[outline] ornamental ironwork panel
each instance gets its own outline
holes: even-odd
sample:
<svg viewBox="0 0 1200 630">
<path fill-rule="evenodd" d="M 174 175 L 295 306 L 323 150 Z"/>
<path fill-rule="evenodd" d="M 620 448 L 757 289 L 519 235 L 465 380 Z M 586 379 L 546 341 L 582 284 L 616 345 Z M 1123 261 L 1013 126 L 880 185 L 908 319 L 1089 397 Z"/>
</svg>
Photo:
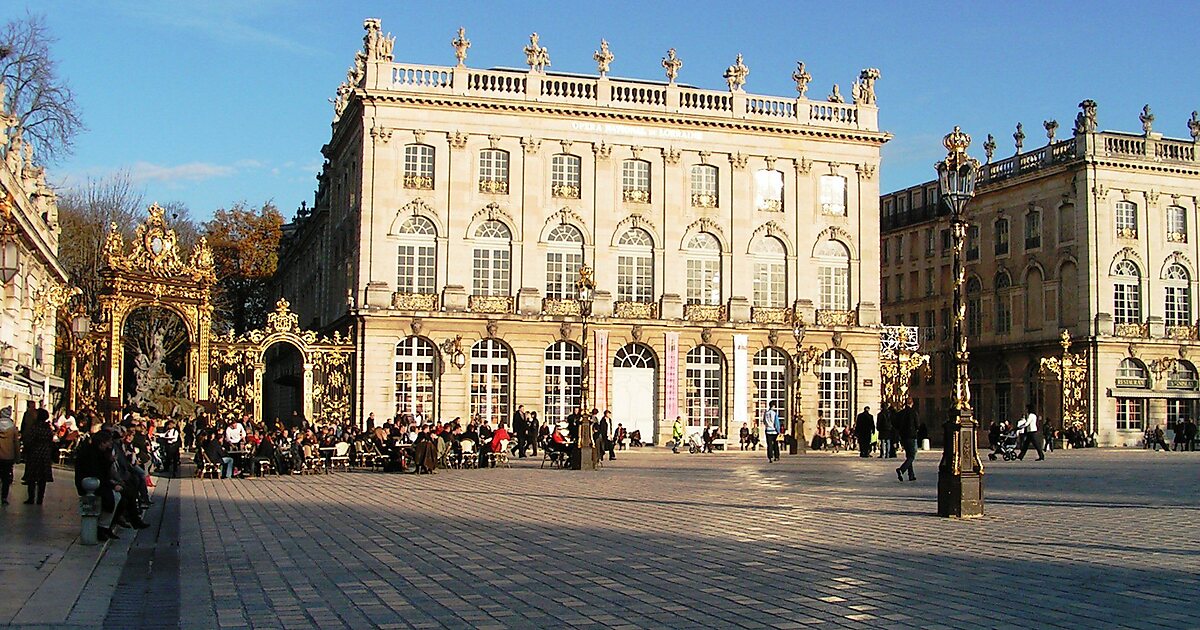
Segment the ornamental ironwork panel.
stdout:
<svg viewBox="0 0 1200 630">
<path fill-rule="evenodd" d="M 508 194 L 509 190 L 509 182 L 505 179 L 494 179 L 480 178 L 478 187 L 479 192 L 489 194 Z"/>
<path fill-rule="evenodd" d="M 816 324 L 819 326 L 857 326 L 857 312 L 853 310 L 831 310 L 824 309 L 816 311 Z"/>
<path fill-rule="evenodd" d="M 577 300 L 573 299 L 543 298 L 543 314 L 555 316 L 580 316 L 582 313 L 581 303 Z"/>
<path fill-rule="evenodd" d="M 581 192 L 579 187 L 571 184 L 557 184 L 552 186 L 552 197 L 570 199 L 579 199 Z"/>
<path fill-rule="evenodd" d="M 1149 337 L 1149 328 L 1148 323 L 1130 322 L 1128 323 L 1119 323 L 1114 326 L 1114 336 L 1134 338 L 1145 338 Z"/>
<path fill-rule="evenodd" d="M 468 297 L 468 308 L 471 312 L 484 313 L 510 313 L 513 309 L 513 298 L 510 296 L 492 296 L 474 295 Z"/>
<path fill-rule="evenodd" d="M 658 304 L 653 302 L 623 301 L 614 303 L 613 316 L 617 318 L 638 319 L 658 319 Z"/>
<path fill-rule="evenodd" d="M 400 310 L 427 311 L 437 311 L 439 308 L 439 300 L 437 293 L 414 293 L 394 292 L 392 298 L 392 308 Z"/>
<path fill-rule="evenodd" d="M 647 189 L 625 189 L 622 194 L 623 196 L 623 201 L 634 203 L 650 203 L 650 191 Z"/>
<path fill-rule="evenodd" d="M 690 304 L 684 305 L 684 319 L 691 321 L 726 321 L 726 307 L 722 305 Z"/>
<path fill-rule="evenodd" d="M 1185 341 L 1199 339 L 1197 326 L 1183 325 L 1181 326 L 1167 326 L 1165 333 L 1165 337 L 1171 339 Z"/>
<path fill-rule="evenodd" d="M 715 194 L 699 193 L 692 193 L 690 198 L 691 202 L 691 206 L 703 208 L 716 208 L 718 204 L 718 199 Z"/>
<path fill-rule="evenodd" d="M 753 323 L 764 324 L 791 325 L 793 320 L 792 315 L 792 309 L 784 307 L 753 307 L 751 310 L 751 320 Z"/>
<path fill-rule="evenodd" d="M 403 187 L 407 189 L 428 190 L 433 190 L 433 179 L 431 176 L 417 175 L 405 175 L 403 178 Z"/>
</svg>

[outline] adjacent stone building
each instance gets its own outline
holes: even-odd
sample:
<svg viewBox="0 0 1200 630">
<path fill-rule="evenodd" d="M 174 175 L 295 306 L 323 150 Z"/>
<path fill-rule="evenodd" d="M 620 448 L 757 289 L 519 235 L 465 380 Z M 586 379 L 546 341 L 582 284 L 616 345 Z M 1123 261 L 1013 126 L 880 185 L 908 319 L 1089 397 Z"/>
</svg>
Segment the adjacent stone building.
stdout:
<svg viewBox="0 0 1200 630">
<path fill-rule="evenodd" d="M 1141 112 L 1142 133 L 1098 131 L 1095 102 L 1083 101 L 1071 138 L 1057 139 L 1058 122 L 1045 122 L 1046 140 L 1026 150 L 1024 129 L 1017 127 L 1015 156 L 994 162 L 995 143 L 990 135 L 984 145 L 988 162 L 982 167 L 975 200 L 969 204 L 966 291 L 973 405 L 984 426 L 995 418 L 1013 420 L 1030 402 L 1057 427 L 1062 420 L 1061 390 L 1055 377 L 1041 378 L 1041 359 L 1061 355 L 1060 336 L 1064 328 L 1075 340 L 1071 351 L 1087 355 L 1086 423 L 1104 445 L 1139 444 L 1144 429 L 1162 423 L 1166 428 L 1186 414 L 1193 418 L 1198 391 L 1195 361 L 1200 360 L 1194 301 L 1200 253 L 1196 228 L 1200 175 L 1197 147 L 1200 125 L 1194 114 L 1188 124 L 1192 140 L 1170 139 L 1155 131 L 1149 106 Z M 948 209 L 939 202 L 936 182 L 929 182 L 882 196 L 881 284 L 884 323 L 921 326 L 924 349 L 934 355 L 931 379 L 919 378 L 914 393 L 919 409 L 930 419 L 945 416 L 954 372 L 950 352 L 951 250 Z"/>
<path fill-rule="evenodd" d="M 277 285 L 308 326 L 351 329 L 357 344 L 356 418 L 422 411 L 441 420 L 480 415 L 494 421 L 510 418 L 519 403 L 552 421 L 563 419 L 579 401 L 582 371 L 589 369 L 589 402 L 650 441 L 662 442 L 677 415 L 694 431 L 711 424 L 732 435 L 774 401 L 786 411 L 793 408 L 793 378 L 800 375 L 809 434 L 819 413 L 837 424 L 849 423 L 854 409 L 878 403 L 878 169 L 881 145 L 891 136 L 878 130 L 874 86 L 879 71 L 865 69 L 853 89 L 854 103 L 806 98 L 810 77 L 801 64 L 794 74 L 798 97 L 756 96 L 743 91 L 749 69 L 740 57 L 725 73 L 728 91 L 696 89 L 676 82 L 682 63 L 672 49 L 663 60 L 667 82 L 607 77 L 614 56 L 603 41 L 595 56 L 599 77 L 549 73 L 550 54 L 534 34 L 525 50 L 527 70 L 476 70 L 465 63 L 470 44 L 462 30 L 453 42 L 457 66 L 435 66 L 393 62 L 393 40 L 368 19 L 364 44 L 335 98 L 335 119 L 313 207 L 301 208 L 283 247 Z M 808 326 L 804 343 L 823 349 L 806 376 L 793 367 L 795 317 Z M 581 265 L 593 268 L 596 288 L 591 316 L 586 318 L 575 288 Z"/>
</svg>

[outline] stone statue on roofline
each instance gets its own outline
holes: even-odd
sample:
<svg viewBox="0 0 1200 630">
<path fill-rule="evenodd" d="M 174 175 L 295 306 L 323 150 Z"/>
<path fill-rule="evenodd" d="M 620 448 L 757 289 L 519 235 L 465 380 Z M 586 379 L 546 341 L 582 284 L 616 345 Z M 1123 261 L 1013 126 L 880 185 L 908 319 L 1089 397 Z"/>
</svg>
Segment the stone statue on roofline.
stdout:
<svg viewBox="0 0 1200 630">
<path fill-rule="evenodd" d="M 1093 100 L 1087 99 L 1078 104 L 1082 111 L 1077 114 L 1075 121 L 1074 134 L 1093 133 L 1097 131 L 1097 103 Z"/>
<path fill-rule="evenodd" d="M 523 48 L 526 58 L 526 63 L 530 68 L 532 72 L 544 73 L 546 67 L 551 65 L 549 54 L 547 48 L 539 45 L 539 34 L 535 32 L 530 35 L 530 44 Z"/>
<path fill-rule="evenodd" d="M 382 35 L 381 22 L 378 18 L 367 18 L 363 25 L 366 32 L 363 39 L 366 58 L 370 61 L 392 61 L 395 37 L 390 34 Z"/>
<path fill-rule="evenodd" d="M 728 67 L 723 75 L 727 82 L 728 87 L 731 92 L 742 92 L 747 77 L 749 73 L 749 69 L 743 62 L 743 56 L 739 53 L 736 57 L 735 64 Z"/>
<path fill-rule="evenodd" d="M 852 94 L 855 104 L 870 105 L 876 105 L 875 81 L 879 79 L 881 75 L 880 71 L 875 68 L 867 68 L 860 72 L 859 79 L 853 86 Z"/>
<path fill-rule="evenodd" d="M 609 49 L 608 42 L 602 38 L 600 49 L 594 52 L 593 59 L 597 62 L 598 72 L 601 77 L 605 77 L 609 70 L 611 63 L 615 58 Z"/>
<path fill-rule="evenodd" d="M 796 89 L 798 93 L 798 98 L 804 98 L 810 81 L 812 80 L 812 76 L 806 70 L 804 62 L 797 61 L 797 68 L 792 74 L 792 78 L 796 85 Z"/>
<path fill-rule="evenodd" d="M 677 56 L 675 47 L 668 50 L 667 56 L 662 59 L 661 65 L 665 69 L 669 84 L 674 84 L 679 72 L 683 65 L 683 61 Z"/>
<path fill-rule="evenodd" d="M 844 99 L 840 93 L 840 89 L 839 85 L 835 83 L 832 88 L 832 92 L 827 96 L 827 101 L 831 103 L 844 103 Z"/>
<path fill-rule="evenodd" d="M 454 48 L 458 67 L 463 67 L 467 56 L 467 51 L 471 46 L 471 42 L 466 36 L 464 27 L 459 27 L 456 38 L 451 43 Z"/>
</svg>

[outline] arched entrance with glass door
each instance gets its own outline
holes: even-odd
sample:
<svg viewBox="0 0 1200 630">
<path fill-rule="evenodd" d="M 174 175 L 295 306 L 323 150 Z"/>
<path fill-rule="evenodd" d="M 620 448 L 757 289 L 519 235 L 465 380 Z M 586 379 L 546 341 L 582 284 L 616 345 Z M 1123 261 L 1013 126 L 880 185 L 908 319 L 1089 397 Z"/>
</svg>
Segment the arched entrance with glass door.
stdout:
<svg viewBox="0 0 1200 630">
<path fill-rule="evenodd" d="M 657 379 L 657 359 L 649 346 L 639 343 L 632 343 L 619 348 L 614 357 L 612 379 L 612 400 L 613 422 L 622 424 L 629 435 L 639 430 L 642 442 L 651 444 L 657 434 L 658 410 L 656 397 Z"/>
</svg>

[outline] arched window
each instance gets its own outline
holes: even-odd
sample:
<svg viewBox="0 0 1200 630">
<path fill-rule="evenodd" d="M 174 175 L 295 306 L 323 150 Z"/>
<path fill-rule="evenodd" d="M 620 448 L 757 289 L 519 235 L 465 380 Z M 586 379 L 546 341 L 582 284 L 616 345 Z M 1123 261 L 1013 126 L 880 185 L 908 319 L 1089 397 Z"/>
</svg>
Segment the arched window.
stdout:
<svg viewBox="0 0 1200 630">
<path fill-rule="evenodd" d="M 719 242 L 713 235 L 701 231 L 691 238 L 687 246 L 687 289 L 686 304 L 720 305 L 722 301 L 721 284 L 721 250 Z"/>
<path fill-rule="evenodd" d="M 1120 201 L 1115 204 L 1116 235 L 1119 238 L 1137 239 L 1138 235 L 1138 209 L 1136 204 L 1128 201 Z"/>
<path fill-rule="evenodd" d="M 630 159 L 622 161 L 622 190 L 623 200 L 627 202 L 644 203 L 651 203 L 651 170 L 649 161 L 637 159 Z"/>
<path fill-rule="evenodd" d="M 512 234 L 508 227 L 499 221 L 490 220 L 482 223 L 475 232 L 473 258 L 473 295 L 486 296 L 510 296 L 511 242 Z"/>
<path fill-rule="evenodd" d="M 849 250 L 843 243 L 830 239 L 820 244 L 815 253 L 819 268 L 820 297 L 819 308 L 823 310 L 832 310 L 845 311 L 850 309 L 850 261 Z M 898 285 L 899 292 L 896 299 L 902 299 L 902 279 Z"/>
<path fill-rule="evenodd" d="M 767 211 L 782 211 L 784 207 L 784 198 L 783 193 L 784 179 L 781 171 L 764 169 L 755 172 L 755 206 L 758 210 Z"/>
<path fill-rule="evenodd" d="M 819 201 L 822 214 L 834 216 L 846 216 L 846 182 L 845 178 L 835 175 L 820 176 L 819 187 Z"/>
<path fill-rule="evenodd" d="M 1187 216 L 1186 211 L 1183 207 L 1177 206 L 1171 206 L 1167 208 L 1167 242 L 1184 243 L 1188 242 Z"/>
<path fill-rule="evenodd" d="M 437 408 L 435 404 L 435 349 L 431 341 L 415 336 L 411 336 L 397 343 L 395 350 L 395 393 L 396 413 L 405 413 L 416 414 L 419 410 L 425 413 L 433 413 Z"/>
<path fill-rule="evenodd" d="M 719 202 L 718 183 L 719 172 L 717 166 L 700 164 L 691 167 L 691 205 L 695 207 L 710 208 L 717 207 Z"/>
<path fill-rule="evenodd" d="M 1139 361 L 1132 358 L 1127 358 L 1122 360 L 1119 366 L 1117 376 L 1118 380 L 1117 387 L 1130 387 L 1142 389 L 1146 389 L 1150 387 L 1147 368 Z"/>
<path fill-rule="evenodd" d="M 1165 297 L 1164 320 L 1167 327 L 1180 327 L 1189 326 L 1191 321 L 1190 308 L 1190 274 L 1180 263 L 1173 263 L 1167 268 L 1164 278 Z"/>
<path fill-rule="evenodd" d="M 685 377 L 686 388 L 685 397 L 685 410 L 688 426 L 693 427 L 706 427 L 719 426 L 722 415 L 723 377 L 723 359 L 720 351 L 713 346 L 702 345 L 694 348 L 687 353 Z"/>
<path fill-rule="evenodd" d="M 849 356 L 841 350 L 831 349 L 823 354 L 820 359 L 818 391 L 818 407 L 819 417 L 825 419 L 831 426 L 846 427 L 850 424 L 852 408 L 851 392 L 853 366 Z"/>
<path fill-rule="evenodd" d="M 1113 274 L 1114 278 L 1113 319 L 1115 324 L 1136 323 L 1141 323 L 1140 296 L 1140 271 L 1135 263 L 1128 259 L 1123 259 L 1114 265 Z"/>
<path fill-rule="evenodd" d="M 640 228 L 629 228 L 618 240 L 618 290 L 617 301 L 650 303 L 654 301 L 654 269 L 653 242 L 649 233 Z"/>
<path fill-rule="evenodd" d="M 582 351 L 578 345 L 565 341 L 560 341 L 546 348 L 544 355 L 544 419 L 552 424 L 565 420 L 581 403 Z"/>
<path fill-rule="evenodd" d="M 546 280 L 546 297 L 554 299 L 575 299 L 575 283 L 579 269 L 583 262 L 583 238 L 578 229 L 571 225 L 563 223 L 553 228 L 547 237 Z"/>
<path fill-rule="evenodd" d="M 759 307 L 780 308 L 787 307 L 787 263 L 785 246 L 779 239 L 766 235 L 755 242 L 752 255 L 754 275 L 753 294 L 753 306 Z"/>
<path fill-rule="evenodd" d="M 995 276 L 996 322 L 996 333 L 1001 334 L 1006 334 L 1010 332 L 1012 319 L 1010 287 L 1011 287 L 1011 278 L 1006 270 L 1000 269 Z"/>
<path fill-rule="evenodd" d="M 429 219 L 419 216 L 411 216 L 397 230 L 399 236 L 396 290 L 401 293 L 416 294 L 435 294 L 436 266 L 436 228 Z"/>
<path fill-rule="evenodd" d="M 995 221 L 994 228 L 994 256 L 1000 256 L 1009 254 L 1009 220 L 1002 218 Z"/>
<path fill-rule="evenodd" d="M 486 419 L 494 426 L 501 420 L 507 421 L 509 417 L 509 398 L 511 374 L 510 360 L 510 351 L 503 343 L 494 339 L 483 339 L 473 345 L 471 351 L 470 376 L 470 410 L 472 417 Z"/>
<path fill-rule="evenodd" d="M 551 190 L 552 197 L 571 199 L 579 199 L 581 195 L 581 158 L 577 156 L 568 154 L 556 154 L 552 157 Z"/>
<path fill-rule="evenodd" d="M 614 357 L 613 367 L 617 368 L 657 368 L 657 360 L 652 350 L 644 344 L 638 343 L 630 343 L 618 349 Z"/>
<path fill-rule="evenodd" d="M 972 336 L 980 336 L 982 328 L 982 321 L 981 298 L 982 288 L 980 280 L 975 277 L 971 277 L 966 284 L 966 292 L 967 306 L 966 310 L 967 328 L 967 335 Z"/>
<path fill-rule="evenodd" d="M 479 155 L 479 191 L 484 193 L 497 194 L 507 194 L 509 190 L 509 166 L 510 160 L 508 151 L 496 149 L 483 149 Z"/>
<path fill-rule="evenodd" d="M 755 418 L 761 418 L 773 401 L 781 419 L 788 419 L 789 399 L 788 393 L 789 369 L 790 362 L 787 354 L 777 348 L 767 347 L 756 353 L 753 358 L 753 379 L 755 386 Z"/>
<path fill-rule="evenodd" d="M 1025 330 L 1040 330 L 1043 326 L 1045 318 L 1044 305 L 1044 285 L 1042 272 L 1036 267 L 1029 270 L 1025 279 Z"/>
<path fill-rule="evenodd" d="M 407 189 L 432 190 L 434 186 L 434 158 L 435 152 L 433 147 L 425 144 L 407 144 L 404 149 L 404 170 L 403 187 Z"/>
</svg>

